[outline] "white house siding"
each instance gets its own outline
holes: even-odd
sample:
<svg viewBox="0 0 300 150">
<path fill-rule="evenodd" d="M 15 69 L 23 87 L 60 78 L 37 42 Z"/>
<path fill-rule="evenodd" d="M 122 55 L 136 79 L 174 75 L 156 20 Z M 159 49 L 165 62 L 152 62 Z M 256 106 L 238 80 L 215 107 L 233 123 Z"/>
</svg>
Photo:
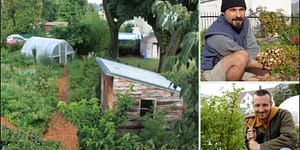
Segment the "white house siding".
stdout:
<svg viewBox="0 0 300 150">
<path fill-rule="evenodd" d="M 157 39 L 156 38 L 153 34 L 148 35 L 150 36 L 145 37 L 141 40 L 140 49 L 140 51 L 142 55 L 146 55 L 147 58 L 159 58 L 160 51 Z"/>
<path fill-rule="evenodd" d="M 287 16 L 291 16 L 292 10 L 292 1 L 290 0 L 245 0 L 247 8 L 246 16 L 247 15 L 249 15 L 249 11 L 251 8 L 254 12 L 259 6 L 266 7 L 267 12 L 268 11 L 277 11 L 278 9 L 282 9 L 284 14 Z M 216 16 L 220 14 L 221 14 L 221 0 L 201 0 L 200 5 L 200 15 L 203 16 L 214 14 Z M 201 21 L 201 30 L 206 29 L 209 27 L 216 18 L 212 18 L 214 19 L 212 21 L 211 18 L 202 18 Z M 259 24 L 258 19 L 250 19 L 251 27 L 256 31 Z"/>
<path fill-rule="evenodd" d="M 247 93 L 246 93 L 244 97 L 242 99 L 240 103 L 240 107 L 241 109 L 245 114 L 246 115 L 252 114 L 253 113 L 252 104 L 252 98 L 251 94 Z"/>
</svg>

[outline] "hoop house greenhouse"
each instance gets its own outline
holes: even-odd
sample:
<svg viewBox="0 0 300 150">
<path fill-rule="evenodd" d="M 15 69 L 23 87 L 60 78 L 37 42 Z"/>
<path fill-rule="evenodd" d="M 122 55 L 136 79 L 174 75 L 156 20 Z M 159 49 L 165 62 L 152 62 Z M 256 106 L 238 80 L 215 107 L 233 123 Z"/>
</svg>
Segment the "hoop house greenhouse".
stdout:
<svg viewBox="0 0 300 150">
<path fill-rule="evenodd" d="M 53 63 L 66 64 L 68 60 L 69 59 L 73 59 L 75 54 L 73 49 L 65 40 L 59 39 L 50 38 L 38 37 L 30 37 L 24 45 L 21 50 L 21 53 L 30 58 L 34 58 L 35 59 L 37 63 Z"/>
</svg>

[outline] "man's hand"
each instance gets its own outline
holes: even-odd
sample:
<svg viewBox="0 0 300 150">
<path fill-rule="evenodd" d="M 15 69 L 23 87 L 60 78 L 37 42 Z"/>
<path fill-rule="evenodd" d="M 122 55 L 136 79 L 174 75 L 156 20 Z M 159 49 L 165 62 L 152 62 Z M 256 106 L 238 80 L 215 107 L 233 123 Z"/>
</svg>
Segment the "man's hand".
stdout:
<svg viewBox="0 0 300 150">
<path fill-rule="evenodd" d="M 251 140 L 247 143 L 249 143 L 249 149 L 252 150 L 260 150 L 260 143 L 259 145 L 256 141 L 252 140 Z"/>
<path fill-rule="evenodd" d="M 256 139 L 256 130 L 252 127 L 248 127 L 247 133 L 246 137 L 247 135 L 247 140 L 249 141 L 253 141 L 251 140 L 255 141 Z"/>
<path fill-rule="evenodd" d="M 270 70 L 268 71 L 275 69 L 278 65 L 276 63 L 275 65 L 269 66 L 263 66 L 264 71 L 265 70 Z"/>
</svg>

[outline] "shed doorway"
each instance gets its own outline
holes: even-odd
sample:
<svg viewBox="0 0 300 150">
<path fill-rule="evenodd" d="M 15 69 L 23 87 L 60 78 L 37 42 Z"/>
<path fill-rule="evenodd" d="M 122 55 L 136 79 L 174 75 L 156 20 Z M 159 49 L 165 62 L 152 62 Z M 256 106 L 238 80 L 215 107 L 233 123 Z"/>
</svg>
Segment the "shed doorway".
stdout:
<svg viewBox="0 0 300 150">
<path fill-rule="evenodd" d="M 156 105 L 156 100 L 154 99 L 141 99 L 140 104 L 140 116 L 142 117 L 146 115 L 148 113 L 152 114 L 150 115 L 153 116 Z"/>
</svg>

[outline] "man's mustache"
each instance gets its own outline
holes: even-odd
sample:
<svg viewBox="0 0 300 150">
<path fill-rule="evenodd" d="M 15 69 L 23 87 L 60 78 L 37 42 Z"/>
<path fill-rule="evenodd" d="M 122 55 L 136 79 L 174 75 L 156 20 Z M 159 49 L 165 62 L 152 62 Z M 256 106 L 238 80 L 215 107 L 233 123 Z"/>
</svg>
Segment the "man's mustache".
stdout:
<svg viewBox="0 0 300 150">
<path fill-rule="evenodd" d="M 236 19 L 231 19 L 234 21 L 243 21 L 243 18 L 234 18 Z"/>
</svg>

